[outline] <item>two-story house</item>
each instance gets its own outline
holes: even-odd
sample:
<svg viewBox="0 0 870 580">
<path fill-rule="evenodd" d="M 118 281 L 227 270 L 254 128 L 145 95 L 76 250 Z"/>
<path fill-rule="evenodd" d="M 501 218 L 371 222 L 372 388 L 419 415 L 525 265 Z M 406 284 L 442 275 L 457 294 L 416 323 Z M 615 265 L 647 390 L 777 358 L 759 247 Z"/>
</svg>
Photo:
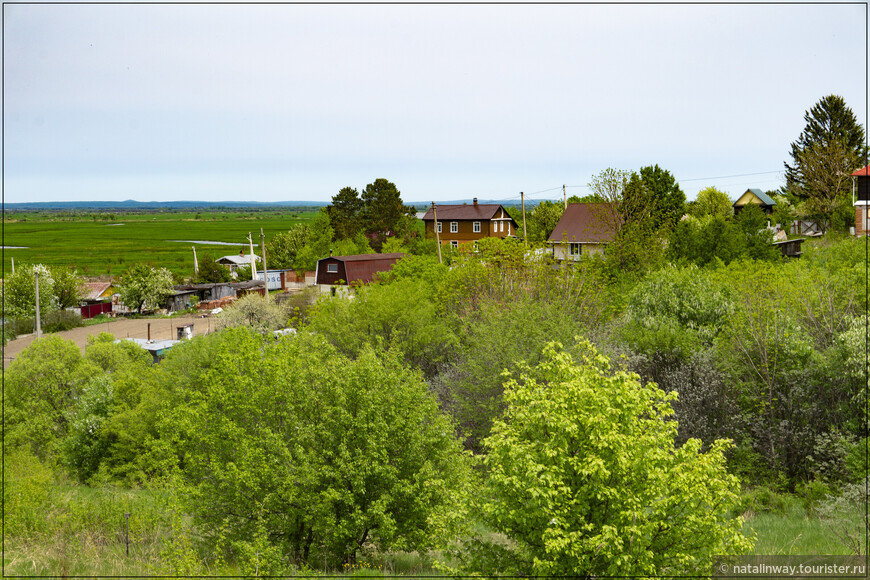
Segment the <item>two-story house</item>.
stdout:
<svg viewBox="0 0 870 580">
<path fill-rule="evenodd" d="M 484 237 L 503 237 L 516 236 L 518 228 L 517 224 L 500 204 L 479 204 L 475 197 L 472 204 L 452 205 L 436 205 L 435 212 L 430 208 L 422 218 L 425 224 L 426 238 L 435 238 L 437 233 L 441 244 L 448 244 L 455 248 L 461 243 L 473 242 Z M 437 214 L 437 223 L 434 221 Z"/>
</svg>

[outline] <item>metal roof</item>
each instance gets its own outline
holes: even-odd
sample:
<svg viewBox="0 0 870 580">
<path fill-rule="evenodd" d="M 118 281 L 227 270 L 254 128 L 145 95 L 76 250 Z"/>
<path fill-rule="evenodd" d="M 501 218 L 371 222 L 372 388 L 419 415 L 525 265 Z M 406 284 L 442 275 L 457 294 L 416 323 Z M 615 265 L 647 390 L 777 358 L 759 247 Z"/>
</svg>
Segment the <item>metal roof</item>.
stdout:
<svg viewBox="0 0 870 580">
<path fill-rule="evenodd" d="M 344 263 L 346 279 L 346 283 L 358 282 L 367 283 L 375 280 L 375 275 L 380 272 L 389 271 L 398 260 L 406 255 L 403 253 L 389 253 L 387 254 L 370 254 L 343 256 L 332 256 L 318 261 L 318 271 L 320 271 L 320 262 L 324 262 L 330 260 L 340 261 Z"/>
<path fill-rule="evenodd" d="M 612 241 L 615 235 L 614 226 L 621 223 L 621 219 L 613 205 L 609 203 L 571 203 L 566 209 L 547 241 L 551 243 L 596 243 Z"/>
<path fill-rule="evenodd" d="M 870 165 L 868 165 L 863 168 L 855 171 L 850 175 L 855 177 L 862 176 L 866 176 L 870 175 Z"/>
<path fill-rule="evenodd" d="M 762 203 L 762 204 L 770 206 L 776 205 L 776 202 L 768 196 L 761 190 L 756 188 L 751 188 L 743 193 L 751 193 L 757 197 Z"/>
<path fill-rule="evenodd" d="M 493 218 L 499 210 L 504 208 L 499 204 L 464 204 L 460 205 L 436 205 L 436 213 L 439 221 L 456 220 L 488 220 Z M 422 218 L 424 220 L 434 220 L 433 213 L 431 207 Z"/>
</svg>

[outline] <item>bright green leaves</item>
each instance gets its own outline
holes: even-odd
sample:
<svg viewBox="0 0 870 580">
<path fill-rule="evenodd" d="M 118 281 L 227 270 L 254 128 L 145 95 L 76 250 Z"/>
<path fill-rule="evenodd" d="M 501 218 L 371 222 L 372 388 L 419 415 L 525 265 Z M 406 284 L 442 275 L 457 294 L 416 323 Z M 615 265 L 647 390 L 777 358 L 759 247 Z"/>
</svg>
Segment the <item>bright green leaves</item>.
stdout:
<svg viewBox="0 0 870 580">
<path fill-rule="evenodd" d="M 490 559 L 474 559 L 473 564 L 499 562 L 503 572 L 539 575 L 645 575 L 707 571 L 711 554 L 743 552 L 751 545 L 739 532 L 742 521 L 728 519 L 727 512 L 737 500 L 738 480 L 726 473 L 724 452 L 729 443 L 719 440 L 704 454 L 697 439 L 675 449 L 676 424 L 669 419 L 675 394 L 665 394 L 652 383 L 642 387 L 636 375 L 610 371 L 608 361 L 587 344 L 583 365 L 578 365 L 556 345 L 549 345 L 540 364 L 521 373 L 521 379 L 507 382 L 504 397 L 508 406 L 503 419 L 495 422 L 491 436 L 486 439 L 489 491 L 482 507 L 489 524 L 512 540 L 516 547 L 489 550 Z"/>
<path fill-rule="evenodd" d="M 223 526 L 231 541 L 254 537 L 261 525 L 271 540 L 291 561 L 321 563 L 325 559 L 333 565 L 352 561 L 365 546 L 414 550 L 432 547 L 450 524 L 444 515 L 468 476 L 466 463 L 449 421 L 441 415 L 417 373 L 403 368 L 395 352 L 378 353 L 365 347 L 355 360 L 345 358 L 321 338 L 305 333 L 275 342 L 240 329 L 224 331 L 206 364 L 208 368 L 188 386 L 192 396 L 164 422 L 164 429 L 173 435 L 182 454 L 183 472 L 189 485 L 192 511 L 206 530 Z"/>
</svg>

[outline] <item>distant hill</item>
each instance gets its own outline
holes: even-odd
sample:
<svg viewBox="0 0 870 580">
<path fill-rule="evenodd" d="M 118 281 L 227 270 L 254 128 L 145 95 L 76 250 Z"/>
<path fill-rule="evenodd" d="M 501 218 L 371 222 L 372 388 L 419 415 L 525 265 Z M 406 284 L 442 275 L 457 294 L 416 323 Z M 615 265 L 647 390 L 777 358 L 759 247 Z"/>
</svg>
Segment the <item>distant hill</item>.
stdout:
<svg viewBox="0 0 870 580">
<path fill-rule="evenodd" d="M 5 203 L 2 208 L 7 212 L 20 211 L 144 211 L 166 210 L 175 211 L 237 209 L 255 209 L 262 210 L 270 208 L 319 208 L 327 206 L 331 202 L 313 201 L 283 201 L 273 202 L 227 201 L 217 202 L 193 201 L 147 202 L 131 200 L 122 201 L 72 201 Z M 520 207 L 519 199 L 508 202 L 493 200 L 477 200 L 481 204 L 497 204 Z M 473 204 L 472 198 L 448 201 L 437 201 L 437 205 L 450 205 Z M 406 202 L 407 205 L 423 210 L 431 206 L 431 202 Z M 537 200 L 528 200 L 526 207 L 532 207 L 537 204 Z"/>
<path fill-rule="evenodd" d="M 275 207 L 322 207 L 328 205 L 328 202 L 305 201 L 265 202 L 237 201 L 208 202 L 204 201 L 141 202 L 133 200 L 123 201 L 88 201 L 48 202 L 7 203 L 3 205 L 4 211 L 68 210 L 95 211 L 115 210 L 120 211 L 181 210 L 196 210 L 239 209 L 250 208 L 263 209 Z"/>
</svg>

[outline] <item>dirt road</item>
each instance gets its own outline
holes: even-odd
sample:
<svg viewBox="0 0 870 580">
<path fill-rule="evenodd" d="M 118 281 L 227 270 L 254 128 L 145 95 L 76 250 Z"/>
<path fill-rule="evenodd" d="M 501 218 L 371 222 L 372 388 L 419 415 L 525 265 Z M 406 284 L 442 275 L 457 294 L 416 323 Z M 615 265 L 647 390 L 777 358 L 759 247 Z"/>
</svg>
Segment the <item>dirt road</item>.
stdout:
<svg viewBox="0 0 870 580">
<path fill-rule="evenodd" d="M 116 319 L 109 322 L 52 334 L 72 341 L 84 351 L 88 336 L 106 332 L 113 334 L 117 338 L 148 338 L 148 326 L 150 323 L 150 337 L 154 340 L 173 340 L 177 338 L 177 327 L 193 324 L 194 335 L 202 335 L 214 330 L 214 321 L 210 318 L 204 318 L 187 316 L 181 317 L 158 319 Z M 3 360 L 4 368 L 8 366 L 16 356 L 36 338 L 34 334 L 21 336 L 10 342 L 3 348 Z"/>
</svg>

